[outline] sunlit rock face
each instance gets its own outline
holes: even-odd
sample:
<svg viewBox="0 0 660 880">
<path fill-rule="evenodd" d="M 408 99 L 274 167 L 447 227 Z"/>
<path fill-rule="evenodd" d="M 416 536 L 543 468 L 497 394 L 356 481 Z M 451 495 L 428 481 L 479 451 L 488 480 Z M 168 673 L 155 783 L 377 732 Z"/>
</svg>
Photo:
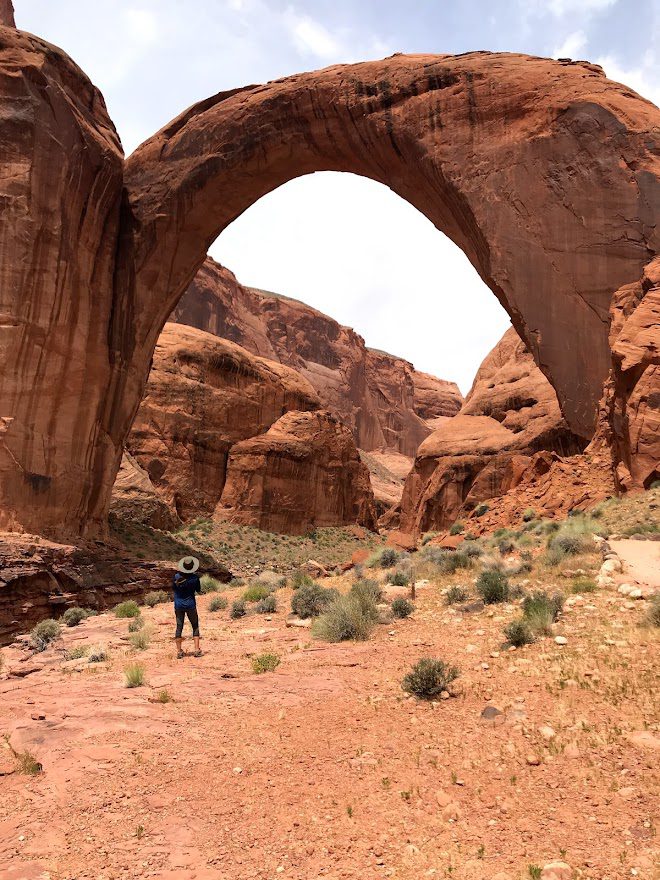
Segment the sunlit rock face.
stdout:
<svg viewBox="0 0 660 880">
<path fill-rule="evenodd" d="M 146 386 L 152 354 L 163 325 L 205 259 L 207 248 L 222 230 L 261 196 L 294 177 L 320 170 L 349 171 L 382 182 L 419 209 L 462 249 L 501 302 L 544 374 L 551 379 L 570 430 L 585 440 L 593 435 L 604 382 L 611 371 L 618 402 L 604 415 L 617 438 L 613 449 L 634 484 L 650 467 L 633 462 L 641 447 L 636 433 L 610 423 L 629 406 L 618 397 L 637 392 L 655 408 L 651 387 L 654 347 L 644 346 L 642 385 L 621 374 L 629 360 L 612 353 L 609 329 L 612 296 L 626 285 L 637 284 L 660 249 L 660 110 L 625 87 L 607 80 L 598 66 L 505 54 L 471 53 L 459 56 L 399 55 L 377 62 L 329 68 L 216 95 L 185 111 L 126 159 L 100 94 L 66 54 L 37 38 L 5 26 L 0 29 L 0 107 L 4 133 L 0 167 L 0 528 L 76 534 L 103 527 L 124 446 Z"/>
</svg>

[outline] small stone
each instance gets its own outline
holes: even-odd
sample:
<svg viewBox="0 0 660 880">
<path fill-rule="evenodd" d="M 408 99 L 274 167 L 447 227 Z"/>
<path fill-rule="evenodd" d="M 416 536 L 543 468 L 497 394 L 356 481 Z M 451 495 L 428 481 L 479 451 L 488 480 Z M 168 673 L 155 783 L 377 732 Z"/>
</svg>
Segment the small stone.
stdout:
<svg viewBox="0 0 660 880">
<path fill-rule="evenodd" d="M 443 821 L 448 822 L 452 822 L 456 821 L 460 818 L 461 814 L 460 807 L 454 801 L 443 808 L 442 813 L 442 817 Z"/>
<path fill-rule="evenodd" d="M 630 599 L 643 599 L 643 594 L 641 588 L 632 588 L 628 594 Z"/>
<path fill-rule="evenodd" d="M 533 753 L 529 753 L 526 757 L 526 761 L 528 765 L 533 766 L 538 766 L 541 764 L 541 760 L 539 756 Z"/>
<path fill-rule="evenodd" d="M 450 695 L 448 691 L 444 690 L 440 692 L 440 699 L 442 700 L 446 700 L 450 699 Z"/>
<path fill-rule="evenodd" d="M 572 870 L 570 866 L 564 862 L 558 862 L 547 863 L 542 870 L 541 875 L 541 880 L 571 880 L 572 876 Z"/>
<path fill-rule="evenodd" d="M 548 742 L 555 738 L 556 734 L 553 728 L 548 725 L 539 727 L 539 732 L 543 739 Z"/>
<path fill-rule="evenodd" d="M 556 636 L 554 640 L 556 644 L 562 646 L 567 644 L 568 642 L 567 638 L 563 636 Z"/>
<path fill-rule="evenodd" d="M 492 705 L 487 705 L 483 710 L 481 714 L 481 718 L 485 720 L 492 720 L 503 714 L 501 710 L 496 707 Z"/>
<path fill-rule="evenodd" d="M 567 745 L 564 750 L 564 756 L 571 759 L 579 758 L 581 753 L 576 743 L 572 742 Z"/>
<path fill-rule="evenodd" d="M 242 768 L 238 766 L 233 768 L 233 772 L 238 775 L 242 774 L 243 773 L 243 769 Z"/>
</svg>

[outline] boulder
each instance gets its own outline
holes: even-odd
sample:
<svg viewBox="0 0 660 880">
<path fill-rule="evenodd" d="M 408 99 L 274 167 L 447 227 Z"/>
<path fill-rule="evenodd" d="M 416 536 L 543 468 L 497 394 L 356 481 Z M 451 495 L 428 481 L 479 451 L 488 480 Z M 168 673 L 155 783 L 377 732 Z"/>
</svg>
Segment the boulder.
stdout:
<svg viewBox="0 0 660 880">
<path fill-rule="evenodd" d="M 196 329 L 176 324 L 167 324 L 158 340 L 146 391 L 127 442 L 128 451 L 144 471 L 161 497 L 185 521 L 202 516 L 211 516 L 222 494 L 229 452 L 233 444 L 264 432 L 288 410 L 304 411 L 317 408 L 320 400 L 306 379 L 287 366 L 254 355 L 236 344 Z"/>
<path fill-rule="evenodd" d="M 360 460 L 351 432 L 327 411 L 314 412 L 288 412 L 260 436 L 237 443 L 231 448 L 223 493 L 215 512 L 214 517 L 277 532 L 292 534 L 303 534 L 317 527 L 339 526 L 356 523 L 373 530 L 376 526 L 375 504 L 367 470 Z"/>
<path fill-rule="evenodd" d="M 157 491 L 147 473 L 129 453 L 125 451 L 121 465 L 113 490 L 110 512 L 120 520 L 140 523 L 156 529 L 171 531 L 180 526 L 181 522 L 173 506 L 169 505 Z"/>
</svg>

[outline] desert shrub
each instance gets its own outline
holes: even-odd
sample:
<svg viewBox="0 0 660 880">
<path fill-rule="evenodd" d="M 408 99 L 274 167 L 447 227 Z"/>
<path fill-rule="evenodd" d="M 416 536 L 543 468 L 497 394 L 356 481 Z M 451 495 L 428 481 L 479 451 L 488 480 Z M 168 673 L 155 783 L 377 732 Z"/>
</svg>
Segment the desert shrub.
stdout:
<svg viewBox="0 0 660 880">
<path fill-rule="evenodd" d="M 139 631 L 132 633 L 129 637 L 129 641 L 132 647 L 136 650 L 145 650 L 149 646 L 151 635 L 148 629 L 144 628 Z"/>
<path fill-rule="evenodd" d="M 281 661 L 278 655 L 271 653 L 265 653 L 260 655 L 256 656 L 251 659 L 251 663 L 252 669 L 255 674 L 260 674 L 275 670 Z"/>
<path fill-rule="evenodd" d="M 130 600 L 118 604 L 114 609 L 114 613 L 117 618 L 134 618 L 140 616 L 140 610 L 137 602 Z"/>
<path fill-rule="evenodd" d="M 660 479 L 657 479 L 650 483 L 649 489 L 660 489 Z"/>
<path fill-rule="evenodd" d="M 397 568 L 395 571 L 390 573 L 387 579 L 389 583 L 395 586 L 407 586 L 410 582 L 410 574 L 404 570 Z"/>
<path fill-rule="evenodd" d="M 504 633 L 508 642 L 512 645 L 517 647 L 521 647 L 525 645 L 530 644 L 534 641 L 534 635 L 528 622 L 523 617 L 512 621 L 504 627 Z"/>
<path fill-rule="evenodd" d="M 245 580 L 240 577 L 232 577 L 228 585 L 231 588 L 239 588 L 245 586 Z"/>
<path fill-rule="evenodd" d="M 592 534 L 605 535 L 604 531 L 599 527 L 597 522 L 581 513 L 578 513 L 562 524 L 558 529 L 548 540 L 547 547 L 549 555 L 556 559 L 565 556 L 589 552 L 594 550 Z"/>
<path fill-rule="evenodd" d="M 81 659 L 87 656 L 89 648 L 85 646 L 77 646 L 72 648 L 65 651 L 65 660 L 72 660 Z"/>
<path fill-rule="evenodd" d="M 272 590 L 270 587 L 255 582 L 248 587 L 243 593 L 241 598 L 245 602 L 257 602 L 262 600 L 271 594 Z"/>
<path fill-rule="evenodd" d="M 479 575 L 477 579 L 476 586 L 477 591 L 483 600 L 485 604 L 493 604 L 507 601 L 509 594 L 509 583 L 507 578 L 504 573 L 496 569 L 484 569 Z"/>
<path fill-rule="evenodd" d="M 338 642 L 350 640 L 359 641 L 367 640 L 373 630 L 377 616 L 377 611 L 374 603 L 369 601 L 367 596 L 353 595 L 338 595 L 325 612 L 315 621 L 312 632 L 315 637 L 327 642 Z"/>
<path fill-rule="evenodd" d="M 230 617 L 233 619 L 239 619 L 247 615 L 247 610 L 245 602 L 241 600 L 237 600 L 232 603 L 230 611 Z"/>
<path fill-rule="evenodd" d="M 89 616 L 87 611 L 80 607 L 71 607 L 65 611 L 62 620 L 67 627 L 74 627 L 80 624 L 80 622 Z"/>
<path fill-rule="evenodd" d="M 378 619 L 378 615 L 377 604 L 382 601 L 383 596 L 382 591 L 379 585 L 375 580 L 365 579 L 366 580 L 356 581 L 350 588 L 349 596 L 355 599 L 360 605 L 365 614 L 370 617 L 375 621 Z"/>
<path fill-rule="evenodd" d="M 528 523 L 536 518 L 536 513 L 533 508 L 529 508 L 524 511 L 522 518 L 523 522 Z"/>
<path fill-rule="evenodd" d="M 464 529 L 464 523 L 458 521 L 454 522 L 449 531 L 450 536 L 455 536 L 461 534 Z"/>
<path fill-rule="evenodd" d="M 369 568 L 382 568 L 387 569 L 395 566 L 399 559 L 399 554 L 394 547 L 384 547 L 375 551 L 367 560 L 365 564 Z"/>
<path fill-rule="evenodd" d="M 660 593 L 656 593 L 651 598 L 646 616 L 646 620 L 648 624 L 654 627 L 660 627 Z"/>
<path fill-rule="evenodd" d="M 432 539 L 436 537 L 438 533 L 433 531 L 431 531 L 424 534 L 421 541 L 422 547 L 429 543 Z"/>
<path fill-rule="evenodd" d="M 594 592 L 598 589 L 596 583 L 592 578 L 584 577 L 578 577 L 573 579 L 571 587 L 572 592 L 577 594 L 582 593 L 589 593 Z"/>
<path fill-rule="evenodd" d="M 283 588 L 286 584 L 287 580 L 286 577 L 271 570 L 263 570 L 258 576 L 253 583 L 269 588 L 270 592 Z"/>
<path fill-rule="evenodd" d="M 269 595 L 255 605 L 255 612 L 262 614 L 271 614 L 277 612 L 277 601 L 275 595 Z"/>
<path fill-rule="evenodd" d="M 143 618 L 140 614 L 137 617 L 131 618 L 129 623 L 128 628 L 129 633 L 137 633 L 144 627 L 145 623 Z"/>
<path fill-rule="evenodd" d="M 324 588 L 314 582 L 309 586 L 302 586 L 294 592 L 291 601 L 291 609 L 294 614 L 303 619 L 317 616 L 324 612 L 334 599 L 336 595 L 336 591 Z"/>
<path fill-rule="evenodd" d="M 102 645 L 97 645 L 90 648 L 88 656 L 88 661 L 91 663 L 103 662 L 109 659 L 109 655 L 107 649 Z"/>
<path fill-rule="evenodd" d="M 205 594 L 217 592 L 222 589 L 222 584 L 218 579 L 208 574 L 203 574 L 200 578 L 201 593 Z"/>
<path fill-rule="evenodd" d="M 60 637 L 61 633 L 61 628 L 58 622 L 53 619 L 46 619 L 35 625 L 30 634 L 30 642 L 32 646 L 36 651 L 41 652 L 45 650 L 50 643 Z"/>
<path fill-rule="evenodd" d="M 30 752 L 26 751 L 19 753 L 14 753 L 18 763 L 18 771 L 27 775 L 39 775 L 43 770 L 43 766 Z"/>
<path fill-rule="evenodd" d="M 446 574 L 451 574 L 460 569 L 467 569 L 473 566 L 473 557 L 462 550 L 458 550 L 452 551 L 439 548 L 427 548 L 425 549 L 436 551 L 423 558 L 427 560 L 441 573 Z"/>
<path fill-rule="evenodd" d="M 144 684 L 145 672 L 144 666 L 140 663 L 131 663 L 124 669 L 125 683 L 126 688 L 133 688 L 142 686 Z"/>
<path fill-rule="evenodd" d="M 295 591 L 302 587 L 311 586 L 315 583 L 310 575 L 297 569 L 292 576 L 292 586 Z"/>
<path fill-rule="evenodd" d="M 460 553 L 471 559 L 479 558 L 483 553 L 483 549 L 478 542 L 474 540 L 466 541 L 461 546 Z"/>
<path fill-rule="evenodd" d="M 228 600 L 223 596 L 216 595 L 211 598 L 208 605 L 208 611 L 213 612 L 224 610 L 228 607 Z"/>
<path fill-rule="evenodd" d="M 563 606 L 564 598 L 559 592 L 549 596 L 547 592 L 538 590 L 528 595 L 523 599 L 523 617 L 533 632 L 538 633 L 549 634 L 553 623 L 557 620 Z"/>
<path fill-rule="evenodd" d="M 154 607 L 159 604 L 163 604 L 169 601 L 170 598 L 167 592 L 161 590 L 159 591 L 152 591 L 146 594 L 144 600 L 145 604 L 149 607 Z"/>
<path fill-rule="evenodd" d="M 173 698 L 167 689 L 163 689 L 158 692 L 156 699 L 157 702 L 163 704 L 174 702 Z"/>
<path fill-rule="evenodd" d="M 448 605 L 451 605 L 466 601 L 469 597 L 468 591 L 463 587 L 459 585 L 452 585 L 447 590 L 445 596 L 445 600 Z"/>
<path fill-rule="evenodd" d="M 404 619 L 410 616 L 414 612 L 415 608 L 414 604 L 405 598 L 395 598 L 391 604 L 391 610 L 394 618 L 400 619 Z"/>
<path fill-rule="evenodd" d="M 440 696 L 460 674 L 458 668 L 447 664 L 443 660 L 428 658 L 422 658 L 414 665 L 412 669 L 404 678 L 402 682 L 402 687 L 404 691 L 421 699 L 426 699 L 430 700 Z"/>
<path fill-rule="evenodd" d="M 489 505 L 485 503 L 480 503 L 474 510 L 474 514 L 476 517 L 480 517 L 484 515 L 489 509 Z"/>
<path fill-rule="evenodd" d="M 498 544 L 498 549 L 501 555 L 506 555 L 512 553 L 516 547 L 515 542 L 511 539 L 502 539 Z"/>
</svg>

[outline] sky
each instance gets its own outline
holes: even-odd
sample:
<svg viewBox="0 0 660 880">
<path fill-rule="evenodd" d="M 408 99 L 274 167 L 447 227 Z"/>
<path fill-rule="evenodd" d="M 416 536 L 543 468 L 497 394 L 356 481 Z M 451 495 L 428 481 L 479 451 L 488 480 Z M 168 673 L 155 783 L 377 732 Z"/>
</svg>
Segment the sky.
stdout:
<svg viewBox="0 0 660 880">
<path fill-rule="evenodd" d="M 660 0 L 419 0 L 170 0 L 56 0 L 14 0 L 17 25 L 65 49 L 102 90 L 127 154 L 186 107 L 219 91 L 335 64 L 382 58 L 393 53 L 457 53 L 482 49 L 589 60 L 603 65 L 607 74 L 660 105 Z M 260 200 L 225 230 L 209 251 L 244 283 L 298 298 L 359 331 L 368 345 L 407 358 L 420 369 L 457 382 L 465 394 L 481 361 L 509 325 L 509 318 L 460 250 L 419 212 L 381 184 L 349 174 L 321 173 L 293 180 Z"/>
</svg>

